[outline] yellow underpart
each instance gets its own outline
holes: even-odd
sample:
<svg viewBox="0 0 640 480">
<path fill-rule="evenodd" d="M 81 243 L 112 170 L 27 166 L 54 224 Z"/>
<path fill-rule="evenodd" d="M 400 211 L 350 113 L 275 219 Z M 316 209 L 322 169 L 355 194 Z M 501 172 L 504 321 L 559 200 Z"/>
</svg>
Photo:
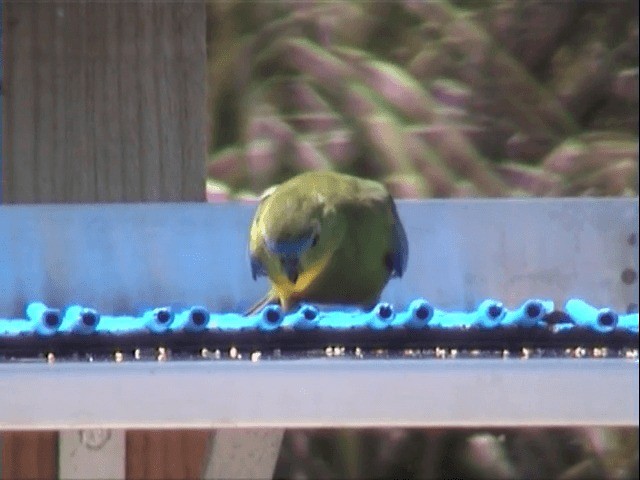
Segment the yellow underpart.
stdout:
<svg viewBox="0 0 640 480">
<path fill-rule="evenodd" d="M 273 280 L 273 289 L 279 298 L 285 300 L 293 296 L 298 296 L 306 291 L 315 279 L 323 272 L 331 257 L 331 252 L 330 252 L 319 260 L 299 273 L 298 281 L 293 285 L 286 276 L 281 273 Z"/>
</svg>

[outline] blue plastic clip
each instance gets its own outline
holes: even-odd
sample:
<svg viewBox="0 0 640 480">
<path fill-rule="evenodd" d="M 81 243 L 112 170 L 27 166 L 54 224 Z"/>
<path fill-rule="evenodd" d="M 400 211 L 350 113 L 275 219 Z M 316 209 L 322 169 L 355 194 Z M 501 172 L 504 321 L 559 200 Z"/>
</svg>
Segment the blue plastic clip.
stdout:
<svg viewBox="0 0 640 480">
<path fill-rule="evenodd" d="M 638 334 L 639 332 L 639 313 L 628 313 L 630 314 L 618 315 L 618 321 L 617 328 L 622 329 Z"/>
<path fill-rule="evenodd" d="M 169 330 L 174 319 L 173 313 L 169 308 L 161 307 L 162 308 L 157 308 L 150 311 L 146 311 L 143 316 L 145 326 L 150 331 L 154 333 L 163 333 Z"/>
<path fill-rule="evenodd" d="M 308 304 L 303 304 L 297 311 L 285 317 L 282 323 L 282 328 L 292 328 L 298 330 L 311 330 L 319 327 L 320 321 L 320 312 L 316 306 Z"/>
<path fill-rule="evenodd" d="M 173 322 L 170 328 L 174 331 L 178 331 L 197 332 L 206 330 L 210 320 L 210 314 L 206 308 L 200 306 L 196 306 L 176 314 Z"/>
<path fill-rule="evenodd" d="M 268 305 L 259 313 L 258 317 L 258 321 L 256 325 L 257 328 L 264 331 L 272 331 L 280 328 L 281 324 L 283 323 L 284 317 L 283 311 L 279 305 Z"/>
<path fill-rule="evenodd" d="M 554 309 L 554 302 L 549 300 L 529 299 L 522 306 L 515 310 L 511 310 L 507 312 L 502 323 L 503 326 L 511 326 L 532 327 L 541 325 L 544 316 Z"/>
<path fill-rule="evenodd" d="M 569 299 L 565 306 L 565 310 L 576 325 L 604 333 L 610 332 L 616 329 L 619 318 L 616 312 L 608 308 L 598 309 L 579 299 Z"/>
<path fill-rule="evenodd" d="M 394 307 L 388 303 L 383 302 L 376 305 L 373 310 L 364 314 L 365 325 L 370 328 L 376 330 L 381 330 L 389 328 L 393 322 L 395 317 Z"/>
<path fill-rule="evenodd" d="M 501 302 L 491 299 L 486 299 L 478 307 L 475 313 L 475 318 L 473 325 L 482 328 L 495 328 L 501 324 L 506 315 L 506 310 Z"/>
<path fill-rule="evenodd" d="M 63 317 L 59 330 L 60 331 L 84 334 L 94 333 L 96 330 L 100 321 L 100 316 L 96 310 L 85 308 L 79 305 L 72 305 L 67 308 Z"/>
<path fill-rule="evenodd" d="M 26 315 L 29 321 L 31 330 L 41 335 L 52 335 L 56 333 L 62 322 L 60 310 L 47 307 L 46 305 L 40 302 L 36 302 L 28 305 L 26 311 Z"/>
<path fill-rule="evenodd" d="M 415 329 L 426 328 L 434 316 L 435 310 L 433 306 L 424 299 L 416 299 L 411 302 L 406 310 L 403 311 L 396 314 L 392 324 L 395 327 L 403 327 Z"/>
</svg>

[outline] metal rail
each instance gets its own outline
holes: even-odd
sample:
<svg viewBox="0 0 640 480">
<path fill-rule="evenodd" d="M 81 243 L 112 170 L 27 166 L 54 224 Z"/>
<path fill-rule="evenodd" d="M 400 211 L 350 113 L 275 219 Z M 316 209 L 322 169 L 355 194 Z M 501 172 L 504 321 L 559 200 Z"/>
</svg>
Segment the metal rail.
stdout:
<svg viewBox="0 0 640 480">
<path fill-rule="evenodd" d="M 364 427 L 401 426 L 638 425 L 638 361 L 618 359 L 433 359 L 361 360 L 350 358 L 251 361 L 244 360 L 102 363 L 0 364 L 0 429 L 133 428 L 163 428 L 186 427 L 203 428 L 242 427 Z"/>
<path fill-rule="evenodd" d="M 41 301 L 53 307 L 78 304 L 115 314 L 137 313 L 142 309 L 174 304 L 203 305 L 213 311 L 242 310 L 266 292 L 266 281 L 252 282 L 247 257 L 247 233 L 255 205 L 231 203 L 215 205 L 199 204 L 146 204 L 1 206 L 0 216 L 0 317 L 23 317 L 26 302 Z M 390 281 L 381 298 L 402 308 L 415 298 L 424 297 L 442 310 L 473 310 L 485 298 L 496 298 L 512 309 L 529 298 L 549 299 L 562 306 L 568 298 L 582 298 L 594 306 L 607 306 L 624 313 L 630 303 L 638 303 L 638 199 L 518 199 L 510 200 L 436 200 L 399 202 L 399 212 L 409 237 L 409 265 L 403 279 Z"/>
<path fill-rule="evenodd" d="M 352 358 L 170 361 L 18 362 L 0 363 L 0 429 L 60 429 L 60 475 L 64 478 L 125 478 L 124 428 L 233 427 L 214 436 L 203 478 L 267 478 L 273 472 L 284 427 L 397 426 L 638 425 L 638 362 L 636 358 L 544 359 L 362 359 Z M 246 257 L 246 236 L 254 205 L 148 204 L 140 205 L 0 206 L 0 317 L 22 317 L 26 303 L 39 300 L 59 309 L 75 303 L 116 314 L 135 314 L 148 307 L 202 305 L 213 311 L 241 310 L 265 292 L 266 282 L 252 283 Z M 399 211 L 410 239 L 410 263 L 404 278 L 390 282 L 381 299 L 402 308 L 413 298 L 426 297 L 436 308 L 471 311 L 485 298 L 496 298 L 512 309 L 528 298 L 545 298 L 561 306 L 569 298 L 580 297 L 597 307 L 610 307 L 621 313 L 638 306 L 638 199 L 565 200 L 463 200 L 400 202 Z"/>
<path fill-rule="evenodd" d="M 0 364 L 0 429 L 175 427 L 498 425 L 638 425 L 638 362 L 621 359 L 393 359 L 328 358 L 306 360 L 121 362 L 74 363 L 14 362 Z M 76 303 L 114 313 L 172 304 L 203 305 L 213 311 L 239 309 L 262 294 L 267 284 L 252 282 L 246 258 L 246 234 L 254 206 L 232 203 L 220 205 L 183 204 L 2 206 L 0 214 L 0 316 L 21 316 L 26 302 L 39 300 L 58 307 Z M 381 299 L 401 306 L 418 297 L 427 297 L 437 308 L 472 310 L 485 298 L 496 298 L 512 308 L 531 297 L 548 298 L 560 305 L 569 298 L 580 296 L 595 306 L 608 306 L 623 312 L 638 301 L 638 199 L 565 199 L 561 200 L 477 200 L 400 202 L 399 211 L 409 236 L 410 262 L 404 278 L 390 282 Z"/>
</svg>

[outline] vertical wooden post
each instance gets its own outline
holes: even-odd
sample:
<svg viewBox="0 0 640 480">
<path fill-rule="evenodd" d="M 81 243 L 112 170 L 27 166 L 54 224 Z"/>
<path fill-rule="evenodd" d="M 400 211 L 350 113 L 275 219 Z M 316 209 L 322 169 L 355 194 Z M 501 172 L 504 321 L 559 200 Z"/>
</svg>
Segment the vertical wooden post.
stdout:
<svg viewBox="0 0 640 480">
<path fill-rule="evenodd" d="M 186 201 L 202 201 L 205 197 L 204 161 L 206 152 L 205 137 L 205 75 L 206 63 L 204 2 L 114 2 L 5 0 L 2 18 L 3 47 L 2 198 L 3 203 Z M 147 478 L 188 478 L 201 469 L 207 435 L 203 432 L 130 432 L 127 439 L 127 470 L 132 477 L 141 475 Z M 3 478 L 56 478 L 57 435 L 51 432 L 27 433 L 3 433 L 0 470 Z M 195 454 L 183 458 L 185 450 Z"/>
<path fill-rule="evenodd" d="M 4 14 L 4 107 L 3 155 L 4 203 L 75 202 L 203 201 L 205 197 L 204 177 L 205 143 L 205 15 L 203 2 L 48 2 L 7 0 Z"/>
<path fill-rule="evenodd" d="M 3 480 L 16 479 L 52 479 L 57 477 L 57 432 L 1 432 L 0 472 Z"/>
<path fill-rule="evenodd" d="M 3 194 L 2 196 L 3 184 L 2 168 L 3 146 L 2 140 L 3 134 L 3 122 L 4 118 L 3 97 L 3 54 L 4 50 L 3 41 L 4 37 L 3 33 L 4 29 L 3 12 L 3 3 L 0 3 L 0 205 L 2 202 Z"/>
</svg>

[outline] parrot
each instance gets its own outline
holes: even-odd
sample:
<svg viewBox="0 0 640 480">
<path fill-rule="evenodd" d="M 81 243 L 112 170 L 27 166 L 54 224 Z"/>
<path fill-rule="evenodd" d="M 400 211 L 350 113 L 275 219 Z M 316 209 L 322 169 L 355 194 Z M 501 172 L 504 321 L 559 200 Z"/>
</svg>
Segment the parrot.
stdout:
<svg viewBox="0 0 640 480">
<path fill-rule="evenodd" d="M 303 302 L 311 303 L 353 305 L 368 308 L 374 307 L 390 277 L 402 277 L 406 270 L 408 259 L 408 243 L 406 234 L 397 212 L 393 198 L 382 184 L 376 181 L 331 171 L 311 171 L 296 176 L 279 185 L 269 188 L 262 194 L 250 227 L 249 238 L 250 267 L 254 281 L 260 276 L 269 277 L 271 288 L 264 298 L 247 311 L 246 315 L 254 314 L 269 304 L 279 304 L 285 313 Z"/>
</svg>

